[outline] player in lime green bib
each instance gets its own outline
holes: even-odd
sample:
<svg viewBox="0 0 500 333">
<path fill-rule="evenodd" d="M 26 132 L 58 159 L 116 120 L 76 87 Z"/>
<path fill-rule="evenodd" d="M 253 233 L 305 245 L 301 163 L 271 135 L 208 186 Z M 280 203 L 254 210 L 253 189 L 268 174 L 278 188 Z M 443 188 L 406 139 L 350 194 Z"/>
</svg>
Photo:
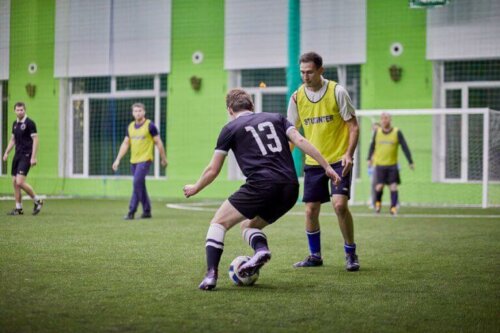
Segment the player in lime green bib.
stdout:
<svg viewBox="0 0 500 333">
<path fill-rule="evenodd" d="M 287 115 L 289 121 L 297 127 L 303 127 L 304 135 L 321 153 L 336 172 L 342 177 L 339 184 L 332 184 L 321 170 L 316 162 L 306 155 L 304 171 L 304 191 L 303 200 L 305 204 L 306 218 L 306 230 L 309 246 L 310 255 L 302 261 L 296 263 L 293 267 L 313 267 L 322 265 L 319 216 L 322 203 L 331 202 L 336 213 L 340 229 L 343 237 L 346 262 L 346 270 L 351 271 L 359 270 L 359 265 L 354 238 L 353 219 L 348 207 L 352 175 L 353 155 L 358 141 L 359 129 L 355 114 L 355 110 L 346 89 L 335 82 L 323 78 L 323 61 L 320 55 L 313 52 L 303 54 L 300 58 L 300 68 L 303 84 L 290 98 Z"/>
<path fill-rule="evenodd" d="M 133 194 L 129 206 L 129 213 L 123 218 L 127 220 L 132 220 L 140 202 L 144 211 L 140 218 L 151 218 L 151 203 L 147 191 L 145 181 L 154 157 L 153 148 L 155 145 L 160 152 L 161 164 L 164 168 L 167 164 L 167 161 L 164 147 L 157 128 L 150 120 L 145 117 L 146 112 L 145 107 L 142 103 L 136 103 L 132 105 L 132 113 L 135 120 L 129 124 L 126 135 L 115 160 L 112 166 L 113 170 L 117 171 L 121 160 L 130 147 L 131 151 L 130 161 L 131 165 L 131 172 L 134 177 L 133 184 Z"/>
<path fill-rule="evenodd" d="M 400 144 L 409 164 L 411 170 L 415 169 L 411 154 L 405 139 L 401 131 L 397 127 L 392 127 L 390 114 L 384 112 L 381 115 L 381 127 L 375 131 L 369 151 L 368 156 L 368 167 L 375 165 L 375 172 L 376 184 L 375 189 L 376 193 L 375 206 L 375 211 L 380 214 L 383 189 L 384 185 L 388 185 L 391 193 L 391 204 L 390 213 L 397 216 L 398 204 L 398 185 L 401 183 L 400 178 L 398 164 L 398 148 Z"/>
</svg>

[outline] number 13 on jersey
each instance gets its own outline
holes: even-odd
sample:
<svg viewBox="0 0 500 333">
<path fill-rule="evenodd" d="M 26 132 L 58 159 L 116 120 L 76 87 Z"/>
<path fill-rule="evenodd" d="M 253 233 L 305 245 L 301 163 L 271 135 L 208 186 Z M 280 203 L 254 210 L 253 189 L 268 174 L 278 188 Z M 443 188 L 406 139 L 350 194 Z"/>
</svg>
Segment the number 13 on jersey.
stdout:
<svg viewBox="0 0 500 333">
<path fill-rule="evenodd" d="M 268 148 L 270 152 L 282 152 L 282 145 L 277 134 L 273 124 L 269 122 L 258 123 L 257 127 L 258 131 L 266 134 L 266 138 L 271 141 L 275 141 L 273 146 L 273 142 L 269 143 L 268 142 L 265 146 L 256 129 L 252 126 L 246 126 L 245 129 L 246 131 L 251 133 L 258 145 L 263 156 L 268 154 L 266 147 Z M 266 133 L 267 128 L 269 131 L 269 133 Z"/>
</svg>

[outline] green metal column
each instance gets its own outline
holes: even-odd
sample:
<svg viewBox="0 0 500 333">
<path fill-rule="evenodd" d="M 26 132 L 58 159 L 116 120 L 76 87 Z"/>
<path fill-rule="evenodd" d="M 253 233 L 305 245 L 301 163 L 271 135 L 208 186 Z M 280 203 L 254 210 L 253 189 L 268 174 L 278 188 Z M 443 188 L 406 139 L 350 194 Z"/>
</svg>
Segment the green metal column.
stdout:
<svg viewBox="0 0 500 333">
<path fill-rule="evenodd" d="M 288 57 L 287 80 L 288 93 L 287 96 L 289 100 L 294 91 L 300 86 L 301 82 L 298 60 L 300 56 L 300 0 L 289 0 L 288 15 Z M 303 153 L 296 147 L 293 152 L 294 163 L 297 174 L 300 175 L 303 167 Z"/>
</svg>

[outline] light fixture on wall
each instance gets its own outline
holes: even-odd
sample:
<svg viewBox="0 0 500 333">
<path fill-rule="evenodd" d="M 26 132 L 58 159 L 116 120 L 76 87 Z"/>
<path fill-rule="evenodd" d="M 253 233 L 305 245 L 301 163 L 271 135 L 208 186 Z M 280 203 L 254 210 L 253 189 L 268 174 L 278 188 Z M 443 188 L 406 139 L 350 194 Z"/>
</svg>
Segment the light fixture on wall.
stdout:
<svg viewBox="0 0 500 333">
<path fill-rule="evenodd" d="M 30 83 L 27 83 L 25 87 L 27 94 L 30 98 L 33 98 L 35 96 L 36 90 L 36 86 Z"/>
<path fill-rule="evenodd" d="M 190 77 L 191 88 L 192 86 L 193 90 L 198 91 L 201 89 L 202 78 L 198 77 L 194 75 Z"/>
<path fill-rule="evenodd" d="M 402 67 L 395 65 L 393 65 L 389 67 L 389 73 L 392 81 L 397 82 L 399 82 L 401 79 L 402 75 L 402 71 L 403 71 Z"/>
</svg>

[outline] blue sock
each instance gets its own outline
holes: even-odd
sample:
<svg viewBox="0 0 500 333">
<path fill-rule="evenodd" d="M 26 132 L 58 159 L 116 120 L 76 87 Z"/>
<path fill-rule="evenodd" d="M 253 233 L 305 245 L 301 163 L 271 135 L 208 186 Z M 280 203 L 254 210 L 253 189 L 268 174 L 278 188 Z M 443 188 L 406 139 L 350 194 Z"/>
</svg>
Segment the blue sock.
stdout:
<svg viewBox="0 0 500 333">
<path fill-rule="evenodd" d="M 356 252 L 356 244 L 354 243 L 352 244 L 346 244 L 344 245 L 344 249 L 346 254 L 355 254 Z"/>
<path fill-rule="evenodd" d="M 391 191 L 391 207 L 396 207 L 398 203 L 398 191 Z"/>
<path fill-rule="evenodd" d="M 306 231 L 306 232 L 308 239 L 309 249 L 312 256 L 319 258 L 321 258 L 321 244 L 320 233 L 320 229 L 317 230 L 312 232 L 310 232 Z"/>
</svg>

